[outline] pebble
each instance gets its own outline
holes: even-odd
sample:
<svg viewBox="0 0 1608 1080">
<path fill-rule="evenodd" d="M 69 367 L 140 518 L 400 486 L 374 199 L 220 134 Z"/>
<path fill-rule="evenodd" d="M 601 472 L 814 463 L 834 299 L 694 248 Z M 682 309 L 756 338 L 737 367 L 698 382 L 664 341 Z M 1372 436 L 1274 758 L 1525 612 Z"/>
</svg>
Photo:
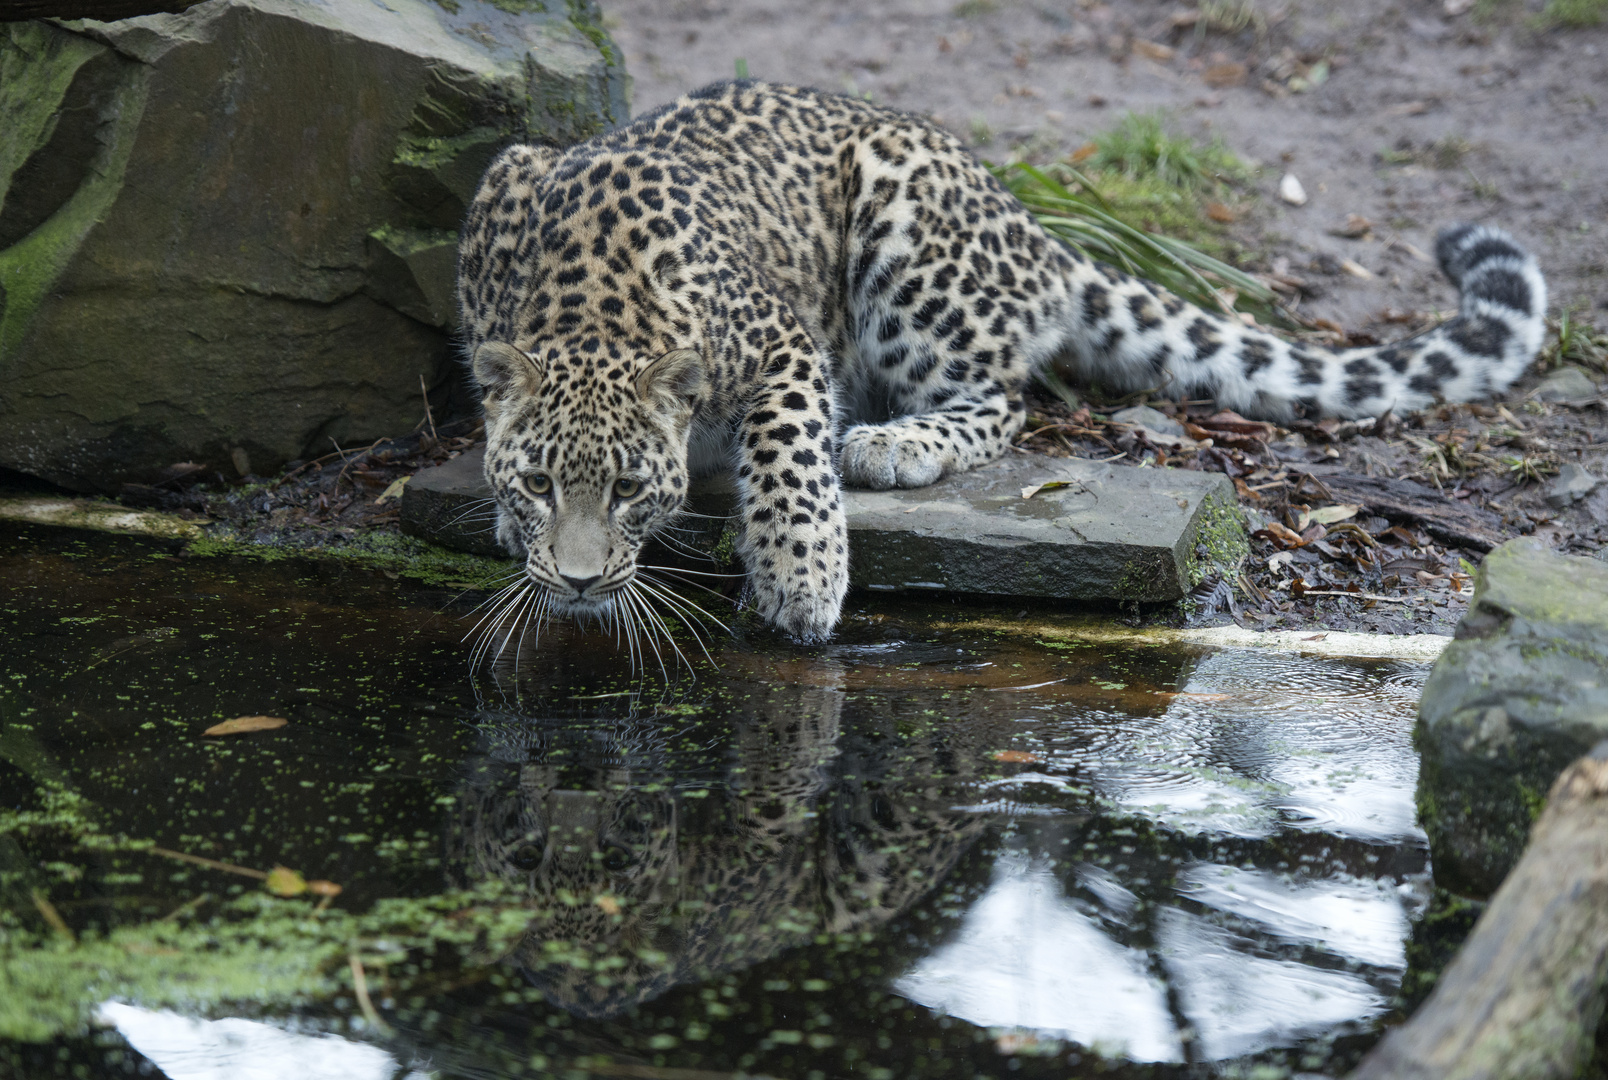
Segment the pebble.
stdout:
<svg viewBox="0 0 1608 1080">
<path fill-rule="evenodd" d="M 1292 174 L 1286 173 L 1282 178 L 1279 184 L 1278 193 L 1281 199 L 1290 204 L 1298 206 L 1303 205 L 1307 202 L 1307 194 L 1301 182 Z"/>
<path fill-rule="evenodd" d="M 1590 494 L 1601 481 L 1577 463 L 1567 463 L 1562 466 L 1558 474 L 1549 485 L 1545 497 L 1548 504 L 1557 509 L 1562 509 Z"/>
<path fill-rule="evenodd" d="M 1533 392 L 1535 399 L 1545 402 L 1556 402 L 1588 400 L 1596 397 L 1598 393 L 1596 385 L 1586 372 L 1579 367 L 1565 366 L 1547 374 Z"/>
</svg>

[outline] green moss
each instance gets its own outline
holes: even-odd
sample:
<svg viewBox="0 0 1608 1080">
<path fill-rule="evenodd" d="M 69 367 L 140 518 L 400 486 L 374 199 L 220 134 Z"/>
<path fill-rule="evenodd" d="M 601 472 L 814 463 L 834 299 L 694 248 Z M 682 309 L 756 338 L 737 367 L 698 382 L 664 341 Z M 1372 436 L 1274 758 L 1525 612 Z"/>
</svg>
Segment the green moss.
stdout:
<svg viewBox="0 0 1608 1080">
<path fill-rule="evenodd" d="M 1169 591 L 1172 567 L 1168 565 L 1168 556 L 1160 552 L 1149 552 L 1125 562 L 1117 581 L 1115 591 L 1120 602 L 1127 603 L 1150 602 L 1165 598 Z"/>
<path fill-rule="evenodd" d="M 597 48 L 607 67 L 614 68 L 623 66 L 623 58 L 617 46 L 600 22 L 600 13 L 596 4 L 590 0 L 567 0 L 568 15 L 571 25 Z"/>
<path fill-rule="evenodd" d="M 406 258 L 420 252 L 446 245 L 457 245 L 457 235 L 450 230 L 413 228 L 389 225 L 383 225 L 368 234 L 399 257 Z"/>
<path fill-rule="evenodd" d="M 515 566 L 513 562 L 448 550 L 417 538 L 391 532 L 369 532 L 351 539 L 305 547 L 276 546 L 247 540 L 219 530 L 191 542 L 185 550 L 191 555 L 205 557 L 233 555 L 272 561 L 292 557 L 319 557 L 335 559 L 416 580 L 429 585 L 453 588 L 482 588 L 492 581 L 506 576 Z"/>
<path fill-rule="evenodd" d="M 1414 926 L 1406 947 L 1407 969 L 1400 986 L 1395 1004 L 1404 1013 L 1410 1013 L 1429 995 L 1447 964 L 1452 960 L 1487 905 L 1438 888 L 1433 891 L 1429 905 L 1423 916 Z"/>
<path fill-rule="evenodd" d="M 40 22 L 12 22 L 0 29 L 0 125 L 8 134 L 0 143 L 0 206 L 4 201 L 12 178 L 31 155 L 47 144 L 56 127 L 58 110 L 78 70 L 85 62 L 106 50 L 85 38 L 63 32 Z"/>
<path fill-rule="evenodd" d="M 1186 574 L 1191 589 L 1213 574 L 1228 576 L 1237 571 L 1250 550 L 1244 522 L 1237 504 L 1230 498 L 1214 495 L 1204 499 L 1195 520 L 1195 532 Z"/>
<path fill-rule="evenodd" d="M 145 103 L 150 68 L 129 63 L 100 132 L 100 148 L 76 191 L 50 218 L 0 255 L 0 364 L 16 353 L 36 312 L 91 229 L 96 226 L 119 192 Z M 8 134 L 0 142 L 0 199 L 9 188 L 11 177 L 33 151 L 46 143 L 55 125 L 56 112 L 81 65 L 106 50 L 59 29 L 36 23 L 11 23 L 0 38 L 0 122 Z"/>
<path fill-rule="evenodd" d="M 404 135 L 399 139 L 393 158 L 395 164 L 431 170 L 451 164 L 465 151 L 506 141 L 511 132 L 486 125 L 479 125 L 452 135 L 441 135 L 413 132 Z"/>
<path fill-rule="evenodd" d="M 1515 785 L 1518 797 L 1531 824 L 1537 820 L 1545 809 L 1547 802 L 1547 792 L 1525 782 L 1522 778 L 1515 778 Z"/>
</svg>

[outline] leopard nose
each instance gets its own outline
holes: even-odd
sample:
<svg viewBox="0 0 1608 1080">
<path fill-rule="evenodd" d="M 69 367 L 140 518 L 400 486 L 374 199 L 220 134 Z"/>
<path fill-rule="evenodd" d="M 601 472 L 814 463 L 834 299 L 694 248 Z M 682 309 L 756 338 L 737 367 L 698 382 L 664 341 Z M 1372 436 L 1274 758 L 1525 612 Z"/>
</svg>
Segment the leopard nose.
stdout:
<svg viewBox="0 0 1608 1080">
<path fill-rule="evenodd" d="M 561 578 L 574 589 L 578 595 L 585 595 L 586 589 L 601 580 L 602 574 L 595 575 L 585 578 L 578 578 L 560 574 Z"/>
</svg>

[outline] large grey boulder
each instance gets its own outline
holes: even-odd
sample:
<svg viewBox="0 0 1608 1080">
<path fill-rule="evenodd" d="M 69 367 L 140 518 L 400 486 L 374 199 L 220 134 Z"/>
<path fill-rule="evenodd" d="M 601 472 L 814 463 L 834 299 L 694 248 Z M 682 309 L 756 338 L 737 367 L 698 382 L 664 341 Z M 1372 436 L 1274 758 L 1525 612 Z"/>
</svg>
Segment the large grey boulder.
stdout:
<svg viewBox="0 0 1608 1080">
<path fill-rule="evenodd" d="M 1553 554 L 1530 539 L 1504 543 L 1489 554 L 1477 574 L 1475 600 L 1429 677 L 1420 704 L 1416 740 L 1423 756 L 1417 794 L 1421 820 L 1428 833 L 1437 885 L 1468 895 L 1489 895 L 1517 862 L 1549 788 L 1563 768 L 1608 736 L 1608 567 L 1598 560 Z"/>
<path fill-rule="evenodd" d="M 180 460 L 199 460 L 228 472 L 269 470 L 290 459 L 411 429 L 422 416 L 421 381 L 439 391 L 451 377 L 451 293 L 456 229 L 484 166 L 502 145 L 518 140 L 568 144 L 626 119 L 626 76 L 589 0 L 542 4 L 513 0 L 207 0 L 183 12 L 104 22 L 0 24 L 0 459 L 0 464 L 81 489 L 114 489 Z"/>
</svg>

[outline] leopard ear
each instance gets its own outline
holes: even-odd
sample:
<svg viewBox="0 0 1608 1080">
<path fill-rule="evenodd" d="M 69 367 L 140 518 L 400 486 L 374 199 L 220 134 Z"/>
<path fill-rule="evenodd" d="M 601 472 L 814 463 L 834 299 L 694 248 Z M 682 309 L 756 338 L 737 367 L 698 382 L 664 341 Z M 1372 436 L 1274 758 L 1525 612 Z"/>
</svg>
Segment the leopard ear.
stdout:
<svg viewBox="0 0 1608 1080">
<path fill-rule="evenodd" d="M 650 362 L 646 368 L 635 377 L 635 386 L 639 397 L 646 402 L 654 402 L 663 406 L 686 408 L 693 397 L 703 388 L 705 373 L 701 355 L 694 349 L 678 349 L 670 351 Z"/>
<path fill-rule="evenodd" d="M 479 346 L 473 355 L 472 366 L 474 377 L 486 393 L 501 397 L 520 390 L 531 392 L 540 385 L 544 371 L 533 357 L 504 342 L 488 341 Z"/>
</svg>

